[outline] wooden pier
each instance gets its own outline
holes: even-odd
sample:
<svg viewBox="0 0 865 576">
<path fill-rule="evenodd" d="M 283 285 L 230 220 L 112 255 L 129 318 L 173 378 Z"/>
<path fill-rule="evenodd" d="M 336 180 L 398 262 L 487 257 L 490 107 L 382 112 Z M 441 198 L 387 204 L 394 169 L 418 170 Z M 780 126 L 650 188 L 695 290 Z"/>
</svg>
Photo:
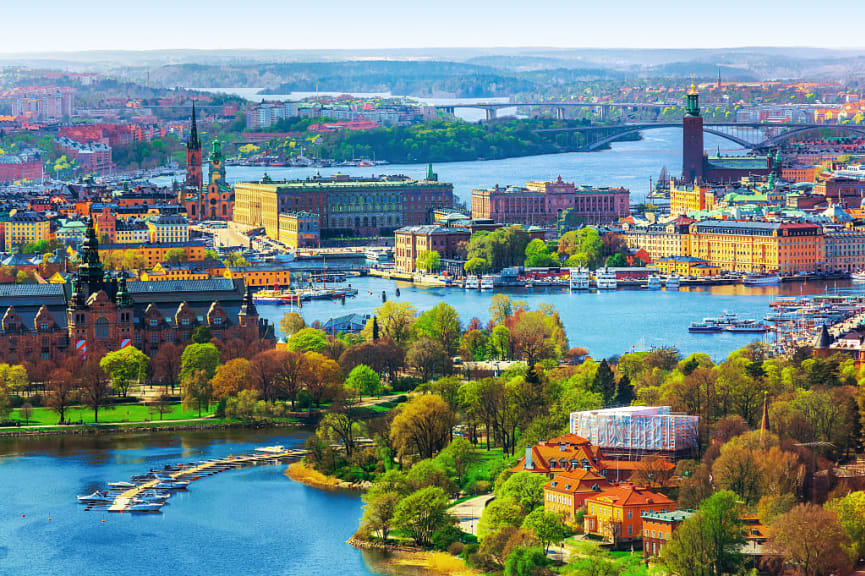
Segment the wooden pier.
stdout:
<svg viewBox="0 0 865 576">
<path fill-rule="evenodd" d="M 297 459 L 306 454 L 307 450 L 295 449 L 286 449 L 280 451 L 258 452 L 240 456 L 231 456 L 224 458 L 210 460 L 201 462 L 195 466 L 185 467 L 179 470 L 167 471 L 159 474 L 168 476 L 175 480 L 180 480 L 214 472 L 218 469 L 239 468 L 247 465 L 266 464 L 275 464 Z M 144 491 L 155 488 L 162 480 L 154 479 L 128 489 L 116 496 L 113 502 L 107 509 L 111 512 L 123 512 L 129 509 L 133 500 Z"/>
</svg>

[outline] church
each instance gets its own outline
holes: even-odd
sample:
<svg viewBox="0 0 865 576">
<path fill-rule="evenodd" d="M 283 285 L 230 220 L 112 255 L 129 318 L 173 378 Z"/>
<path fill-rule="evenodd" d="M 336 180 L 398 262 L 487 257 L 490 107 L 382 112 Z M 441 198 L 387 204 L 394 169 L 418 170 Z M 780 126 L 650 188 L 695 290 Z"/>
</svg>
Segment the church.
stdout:
<svg viewBox="0 0 865 576">
<path fill-rule="evenodd" d="M 86 240 L 83 245 L 78 273 L 71 284 L 0 284 L 0 356 L 7 363 L 50 361 L 56 362 L 73 353 L 93 355 L 133 345 L 152 358 L 164 343 L 186 344 L 196 327 L 208 326 L 214 338 L 223 341 L 236 340 L 246 342 L 274 338 L 273 328 L 266 320 L 260 319 L 249 290 L 245 288 L 242 279 L 213 278 L 204 280 L 179 280 L 155 282 L 127 281 L 125 276 L 113 277 L 105 273 L 99 258 L 98 240 L 91 220 L 88 225 Z"/>
<path fill-rule="evenodd" d="M 208 158 L 208 183 L 206 188 L 203 183 L 202 144 L 198 135 L 195 105 L 193 102 L 190 132 L 187 141 L 185 186 L 180 192 L 179 203 L 185 207 L 188 219 L 192 221 L 213 220 L 231 221 L 233 215 L 234 203 L 234 192 L 225 180 L 225 160 L 219 139 L 213 140 L 211 152 Z"/>
</svg>

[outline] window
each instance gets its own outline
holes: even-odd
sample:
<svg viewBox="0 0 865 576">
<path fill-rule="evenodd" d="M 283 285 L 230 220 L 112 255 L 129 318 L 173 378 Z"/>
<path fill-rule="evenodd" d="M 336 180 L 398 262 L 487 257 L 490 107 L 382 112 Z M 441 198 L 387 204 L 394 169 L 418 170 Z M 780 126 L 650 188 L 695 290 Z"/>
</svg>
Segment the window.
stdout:
<svg viewBox="0 0 865 576">
<path fill-rule="evenodd" d="M 222 318 L 220 317 L 214 317 L 213 320 L 213 326 L 217 327 L 222 326 Z"/>
<path fill-rule="evenodd" d="M 39 327 L 39 329 L 43 331 L 47 331 L 49 328 L 49 322 L 45 321 L 41 321 Z"/>
<path fill-rule="evenodd" d="M 149 321 L 149 326 L 152 327 L 157 327 L 158 323 L 158 320 L 155 318 L 151 318 Z"/>
<path fill-rule="evenodd" d="M 187 317 L 185 317 L 181 319 L 181 325 L 184 326 L 189 326 L 190 322 L 190 319 Z"/>
<path fill-rule="evenodd" d="M 628 528 L 628 534 L 629 536 L 633 535 L 633 526 L 629 525 Z"/>
<path fill-rule="evenodd" d="M 98 318 L 95 325 L 96 329 L 96 337 L 100 339 L 107 339 L 109 336 L 109 323 L 107 319 L 103 318 Z"/>
</svg>

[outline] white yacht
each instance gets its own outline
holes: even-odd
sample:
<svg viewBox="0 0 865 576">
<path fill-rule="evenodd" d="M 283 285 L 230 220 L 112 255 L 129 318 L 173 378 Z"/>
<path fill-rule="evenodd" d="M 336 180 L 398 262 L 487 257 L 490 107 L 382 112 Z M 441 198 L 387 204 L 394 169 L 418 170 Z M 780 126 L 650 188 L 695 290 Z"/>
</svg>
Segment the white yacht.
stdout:
<svg viewBox="0 0 865 576">
<path fill-rule="evenodd" d="M 465 282 L 465 289 L 474 290 L 478 290 L 480 287 L 480 278 L 475 275 L 469 275 Z"/>
<path fill-rule="evenodd" d="M 570 268 L 570 290 L 588 290 L 590 287 L 589 274 L 589 270 L 581 267 L 579 268 Z"/>
<path fill-rule="evenodd" d="M 678 290 L 680 287 L 680 277 L 677 275 L 671 275 L 666 278 L 665 286 L 668 291 L 673 290 Z"/>
<path fill-rule="evenodd" d="M 648 278 L 646 287 L 650 290 L 660 290 L 662 286 L 661 278 L 656 274 L 651 274 Z"/>
<path fill-rule="evenodd" d="M 94 493 L 84 496 L 77 496 L 78 503 L 104 503 L 113 502 L 113 498 L 109 496 L 107 492 L 95 491 Z"/>
<path fill-rule="evenodd" d="M 743 284 L 750 286 L 771 285 L 780 283 L 781 279 L 779 275 L 775 274 L 748 274 L 743 279 Z"/>
<path fill-rule="evenodd" d="M 492 290 L 494 287 L 494 275 L 483 275 L 480 282 L 480 290 Z"/>
<path fill-rule="evenodd" d="M 617 280 L 616 273 L 606 268 L 606 267 L 596 272 L 596 285 L 598 290 L 615 290 L 617 287 Z"/>
</svg>

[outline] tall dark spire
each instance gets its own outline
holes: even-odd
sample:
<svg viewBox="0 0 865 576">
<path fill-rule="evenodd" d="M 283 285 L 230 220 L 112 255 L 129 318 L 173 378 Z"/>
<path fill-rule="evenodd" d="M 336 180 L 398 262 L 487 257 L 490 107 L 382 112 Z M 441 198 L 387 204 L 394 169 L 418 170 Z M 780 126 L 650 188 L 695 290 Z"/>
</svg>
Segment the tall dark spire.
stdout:
<svg viewBox="0 0 865 576">
<path fill-rule="evenodd" d="M 192 106 L 191 127 L 187 144 L 187 149 L 200 150 L 201 148 L 201 142 L 198 136 L 197 127 L 195 105 L 195 101 L 193 100 Z"/>
<path fill-rule="evenodd" d="M 81 254 L 81 263 L 78 270 L 78 277 L 87 289 L 87 295 L 92 294 L 101 289 L 104 283 L 103 274 L 103 267 L 99 257 L 99 245 L 92 216 L 88 220 L 86 239 L 82 247 Z"/>
</svg>

